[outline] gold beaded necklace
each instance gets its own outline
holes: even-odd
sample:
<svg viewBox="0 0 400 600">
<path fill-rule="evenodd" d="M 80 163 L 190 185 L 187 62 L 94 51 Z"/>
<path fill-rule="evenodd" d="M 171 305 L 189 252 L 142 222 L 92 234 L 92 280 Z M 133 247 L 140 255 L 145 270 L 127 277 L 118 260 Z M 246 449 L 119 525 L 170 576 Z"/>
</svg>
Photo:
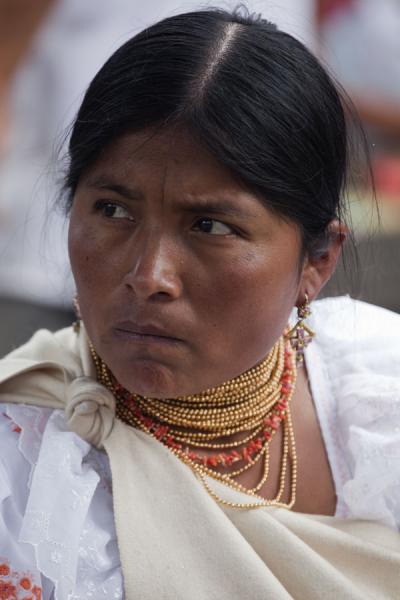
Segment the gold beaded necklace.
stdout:
<svg viewBox="0 0 400 600">
<path fill-rule="evenodd" d="M 117 401 L 116 416 L 126 423 L 151 435 L 161 442 L 194 471 L 212 497 L 220 503 L 235 508 L 253 508 L 272 505 L 290 508 L 295 504 L 297 477 L 297 459 L 290 407 L 295 387 L 297 373 L 295 353 L 286 339 L 282 336 L 262 362 L 234 379 L 198 394 L 168 399 L 148 398 L 129 392 L 121 386 L 90 343 L 90 349 L 99 382 L 111 390 Z M 269 476 L 269 445 L 279 426 L 283 427 L 282 453 L 278 492 L 274 499 L 267 500 L 258 494 Z M 224 500 L 210 487 L 209 476 L 240 492 L 253 496 L 257 502 L 237 503 Z M 257 464 L 260 460 L 264 460 L 261 478 L 253 488 L 248 489 L 235 480 L 240 475 Z M 289 462 L 291 469 L 289 502 L 283 502 Z M 199 454 L 198 449 L 218 451 L 213 456 Z M 232 440 L 232 435 L 240 438 Z"/>
</svg>

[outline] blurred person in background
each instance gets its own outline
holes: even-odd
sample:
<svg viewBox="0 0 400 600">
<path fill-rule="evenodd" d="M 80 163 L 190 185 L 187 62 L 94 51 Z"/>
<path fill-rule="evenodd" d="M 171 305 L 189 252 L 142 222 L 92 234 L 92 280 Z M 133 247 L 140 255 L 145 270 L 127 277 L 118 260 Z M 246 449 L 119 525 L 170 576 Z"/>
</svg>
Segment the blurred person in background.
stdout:
<svg viewBox="0 0 400 600">
<path fill-rule="evenodd" d="M 361 116 L 370 124 L 380 128 L 385 136 L 400 137 L 400 3 L 396 0 L 322 0 L 317 0 L 317 22 L 319 23 L 322 55 L 356 103 Z"/>
<path fill-rule="evenodd" d="M 26 340 L 39 326 L 56 329 L 71 322 L 74 291 L 67 254 L 65 217 L 52 209 L 59 193 L 60 171 L 57 156 L 61 142 L 90 80 L 108 55 L 122 42 L 135 32 L 163 16 L 196 6 L 192 1 L 155 0 L 145 3 L 128 0 L 86 0 L 41 0 L 34 2 L 0 0 L 0 29 L 2 44 L 0 87 L 0 307 L 0 356 Z M 268 9 L 269 17 L 311 44 L 312 29 L 312 0 L 299 3 L 292 0 L 282 0 L 272 3 L 263 0 L 250 3 L 250 9 L 258 11 Z"/>
<path fill-rule="evenodd" d="M 351 204 L 358 242 L 361 269 L 357 269 L 357 275 L 349 278 L 343 264 L 326 290 L 327 294 L 349 292 L 368 301 L 400 312 L 400 82 L 400 1 L 394 0 L 318 0 L 316 4 L 316 21 L 319 28 L 320 54 L 329 65 L 334 75 L 345 88 L 354 102 L 366 128 L 370 146 L 374 179 L 379 205 L 379 213 L 370 201 L 373 193 L 359 181 L 357 187 L 353 189 L 353 200 Z"/>
</svg>

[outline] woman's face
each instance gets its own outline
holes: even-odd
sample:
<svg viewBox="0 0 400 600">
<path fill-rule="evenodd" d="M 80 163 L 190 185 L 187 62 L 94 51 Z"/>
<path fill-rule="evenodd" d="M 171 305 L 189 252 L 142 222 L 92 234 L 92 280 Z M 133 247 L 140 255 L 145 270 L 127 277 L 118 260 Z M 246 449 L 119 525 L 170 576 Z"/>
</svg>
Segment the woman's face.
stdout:
<svg viewBox="0 0 400 600">
<path fill-rule="evenodd" d="M 166 130 L 155 135 L 148 132 L 125 135 L 112 144 L 79 182 L 72 207 L 69 237 L 70 256 L 78 293 L 81 315 L 94 346 L 121 384 L 131 391 L 147 396 L 170 397 L 199 392 L 238 375 L 263 359 L 283 331 L 299 291 L 299 261 L 301 240 L 298 228 L 269 211 L 254 195 L 242 187 L 230 173 L 188 135 Z"/>
</svg>

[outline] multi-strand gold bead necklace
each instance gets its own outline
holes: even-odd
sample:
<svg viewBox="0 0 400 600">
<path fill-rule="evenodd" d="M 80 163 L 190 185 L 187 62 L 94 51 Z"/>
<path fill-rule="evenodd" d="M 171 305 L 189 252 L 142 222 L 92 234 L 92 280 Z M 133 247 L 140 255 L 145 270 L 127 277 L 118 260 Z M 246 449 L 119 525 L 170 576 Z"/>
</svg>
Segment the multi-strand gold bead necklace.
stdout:
<svg viewBox="0 0 400 600">
<path fill-rule="evenodd" d="M 129 392 L 118 383 L 107 366 L 97 354 L 91 343 L 90 348 L 98 380 L 112 392 L 117 402 L 117 416 L 126 423 L 151 435 L 165 445 L 194 471 L 212 497 L 222 504 L 237 508 L 253 508 L 269 505 L 291 507 L 295 504 L 297 475 L 297 460 L 290 406 L 295 387 L 297 373 L 295 353 L 286 339 L 282 336 L 262 362 L 239 376 L 219 386 L 194 395 L 167 399 L 148 398 Z M 266 500 L 259 493 L 269 476 L 269 448 L 271 440 L 282 425 L 283 430 L 281 464 L 278 494 L 272 499 Z M 255 502 L 237 503 L 224 500 L 210 487 L 209 476 L 236 490 L 254 497 Z M 251 488 L 244 487 L 236 479 L 262 460 L 263 464 L 262 473 L 257 485 Z M 291 465 L 289 502 L 284 501 L 287 483 L 288 465 Z"/>
</svg>

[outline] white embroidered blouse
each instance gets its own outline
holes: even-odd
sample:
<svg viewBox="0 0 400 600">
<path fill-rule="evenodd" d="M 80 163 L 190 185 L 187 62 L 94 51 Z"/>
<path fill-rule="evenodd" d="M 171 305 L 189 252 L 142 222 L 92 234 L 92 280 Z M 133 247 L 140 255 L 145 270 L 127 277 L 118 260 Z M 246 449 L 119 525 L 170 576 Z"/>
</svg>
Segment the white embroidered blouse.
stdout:
<svg viewBox="0 0 400 600">
<path fill-rule="evenodd" d="M 62 411 L 11 404 L 0 404 L 0 598 L 7 600 L 48 600 L 123 599 L 123 583 L 113 515 L 111 477 L 107 456 L 67 429 Z M 314 302 L 310 324 L 318 335 L 306 351 L 306 362 L 313 396 L 334 479 L 338 501 L 335 516 L 375 520 L 394 528 L 400 528 L 400 315 L 344 297 Z"/>
</svg>

